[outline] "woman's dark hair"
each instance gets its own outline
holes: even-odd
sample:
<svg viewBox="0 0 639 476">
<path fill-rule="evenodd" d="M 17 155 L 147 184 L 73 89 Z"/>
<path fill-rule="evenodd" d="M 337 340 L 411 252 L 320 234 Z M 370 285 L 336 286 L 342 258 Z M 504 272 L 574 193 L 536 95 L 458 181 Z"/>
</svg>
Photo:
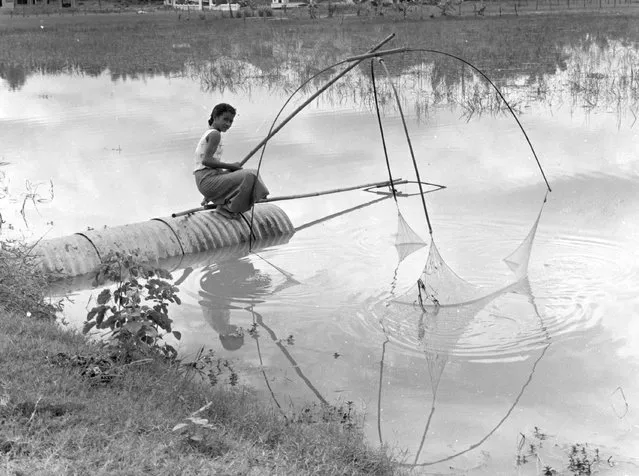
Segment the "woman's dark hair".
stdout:
<svg viewBox="0 0 639 476">
<path fill-rule="evenodd" d="M 208 121 L 209 126 L 211 126 L 215 118 L 227 112 L 229 112 L 235 115 L 237 110 L 229 104 L 225 103 L 221 103 L 216 105 L 213 109 L 210 117 Z"/>
</svg>

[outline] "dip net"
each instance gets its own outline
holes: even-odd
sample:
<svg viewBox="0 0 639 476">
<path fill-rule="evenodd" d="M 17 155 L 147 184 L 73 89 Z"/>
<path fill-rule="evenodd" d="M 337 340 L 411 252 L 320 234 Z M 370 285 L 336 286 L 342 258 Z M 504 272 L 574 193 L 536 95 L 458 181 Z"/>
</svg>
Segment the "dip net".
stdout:
<svg viewBox="0 0 639 476">
<path fill-rule="evenodd" d="M 412 161 L 421 200 L 431 239 L 429 253 L 423 270 L 413 286 L 405 293 L 392 299 L 392 303 L 399 305 L 417 306 L 423 310 L 427 307 L 456 306 L 470 304 L 505 289 L 526 277 L 533 243 L 547 194 L 539 212 L 530 230 L 519 246 L 503 259 L 512 274 L 504 282 L 492 287 L 479 286 L 464 279 L 448 266 L 442 257 L 432 237 L 433 231 L 426 204 L 424 186 L 428 183 L 422 181 L 404 116 L 399 95 L 383 59 L 379 57 L 371 60 L 371 77 L 373 94 L 382 144 L 390 182 L 393 183 L 393 175 L 384 134 L 375 77 L 375 62 L 379 63 L 385 72 L 395 97 L 396 103 L 402 122 L 408 147 Z M 419 235 L 408 225 L 399 208 L 395 188 L 390 186 L 397 207 L 398 221 L 395 243 L 400 262 L 416 250 L 426 245 Z M 519 124 L 516 116 L 497 88 L 483 73 L 465 61 L 461 60 L 479 72 L 495 89 Z M 538 165 L 539 161 L 532 146 L 528 140 Z M 545 175 L 540 165 L 540 169 L 545 180 Z M 551 187 L 545 181 L 549 191 Z M 522 127 L 523 134 L 527 137 Z"/>
<path fill-rule="evenodd" d="M 512 274 L 502 282 L 492 287 L 476 285 L 462 278 L 445 263 L 433 239 L 431 243 L 425 266 L 415 284 L 405 293 L 392 300 L 398 304 L 406 304 L 423 308 L 429 306 L 456 306 L 469 304 L 501 291 L 526 277 L 534 240 L 543 209 L 543 204 L 529 232 L 516 249 L 502 260 Z M 409 232 L 406 239 L 411 240 Z"/>
<path fill-rule="evenodd" d="M 525 296 L 532 309 L 532 315 L 539 317 L 540 328 L 545 329 L 533 299 L 527 277 L 533 244 L 546 199 L 547 194 L 531 227 L 519 245 L 502 259 L 508 275 L 494 285 L 482 286 L 473 283 L 458 275 L 444 260 L 433 238 L 433 233 L 418 168 L 396 89 L 382 59 L 376 58 L 385 70 L 395 95 L 414 167 L 430 236 L 430 246 L 424 267 L 413 285 L 406 291 L 397 296 L 391 288 L 391 297 L 384 302 L 378 303 L 377 316 L 386 339 L 383 345 L 382 360 L 380 364 L 380 385 L 378 399 L 378 428 L 380 443 L 383 442 L 381 424 L 382 383 L 386 343 L 394 342 L 423 352 L 427 364 L 432 395 L 430 411 L 425 419 L 425 425 L 419 446 L 416 451 L 413 464 L 417 465 L 435 413 L 435 404 L 443 372 L 454 350 L 460 346 L 459 342 L 467 335 L 473 322 L 500 296 L 511 293 Z M 400 262 L 425 243 L 405 221 L 398 207 L 398 222 L 395 244 Z M 373 62 L 371 60 L 371 73 L 381 135 L 384 143 L 383 130 L 377 103 Z M 389 176 L 392 181 L 392 173 L 385 145 L 384 149 Z M 446 461 L 468 450 L 464 450 L 438 461 Z M 486 438 L 502 423 L 502 419 Z M 530 379 L 521 387 L 523 392 Z M 547 347 L 547 342 L 541 357 Z"/>
</svg>

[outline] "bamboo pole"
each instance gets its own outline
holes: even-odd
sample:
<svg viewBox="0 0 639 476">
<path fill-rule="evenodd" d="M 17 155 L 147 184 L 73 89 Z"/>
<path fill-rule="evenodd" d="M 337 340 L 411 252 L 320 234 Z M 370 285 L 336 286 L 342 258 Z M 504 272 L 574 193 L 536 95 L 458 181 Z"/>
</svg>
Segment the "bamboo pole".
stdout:
<svg viewBox="0 0 639 476">
<path fill-rule="evenodd" d="M 396 87 L 393 81 L 390 73 L 384 61 L 380 57 L 378 61 L 383 68 L 387 76 L 389 83 L 392 87 L 402 122 L 407 142 L 413 163 L 417 181 L 419 188 L 424 211 L 430 234 L 434 234 L 432 228 L 425 200 L 421 179 L 412 144 L 401 105 L 401 101 Z"/>
<path fill-rule="evenodd" d="M 399 178 L 392 181 L 379 182 L 349 187 L 333 189 L 324 191 L 293 195 L 268 198 L 262 200 L 257 203 L 261 203 L 279 201 L 320 196 L 366 188 L 379 187 L 402 184 L 407 183 L 407 180 L 403 180 Z"/>
<path fill-rule="evenodd" d="M 343 76 L 358 65 L 362 60 L 357 60 L 332 79 L 325 85 L 317 91 L 287 117 L 266 136 L 259 144 L 254 147 L 240 163 L 242 166 L 271 138 L 278 132 L 296 115 L 305 107 L 317 97 Z M 380 48 L 389 41 L 394 38 L 395 34 L 393 33 L 386 38 L 381 42 L 370 50 L 369 53 L 373 52 Z"/>
<path fill-rule="evenodd" d="M 379 187 L 403 184 L 409 181 L 398 178 L 391 181 L 377 182 L 353 186 L 303 194 L 275 197 L 260 200 L 258 203 L 262 203 L 303 198 L 307 198 L 355 190 L 375 187 Z M 173 213 L 171 218 L 187 215 L 196 212 L 214 208 L 210 206 L 199 206 L 201 207 L 194 208 L 180 212 Z"/>
<path fill-rule="evenodd" d="M 368 52 L 364 54 L 350 57 L 346 58 L 345 61 L 357 61 L 357 62 L 372 58 L 381 57 L 389 55 L 401 53 L 414 51 L 414 49 L 406 47 L 402 47 L 400 48 L 396 48 L 388 50 L 376 51 Z"/>
</svg>

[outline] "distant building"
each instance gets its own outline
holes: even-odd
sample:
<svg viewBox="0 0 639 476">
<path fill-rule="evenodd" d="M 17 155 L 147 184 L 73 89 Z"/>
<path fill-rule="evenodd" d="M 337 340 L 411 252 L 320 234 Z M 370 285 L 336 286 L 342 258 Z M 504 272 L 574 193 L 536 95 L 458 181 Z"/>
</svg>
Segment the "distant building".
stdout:
<svg viewBox="0 0 639 476">
<path fill-rule="evenodd" d="M 59 8 L 68 7 L 75 8 L 77 5 L 75 0 L 0 0 L 0 9 L 5 10 L 13 10 L 22 7 L 42 6 L 61 7 Z"/>
<path fill-rule="evenodd" d="M 307 3 L 303 2 L 291 2 L 288 0 L 272 0 L 271 5 L 271 9 L 278 9 L 297 8 L 302 7 L 307 5 Z M 315 3 L 311 0 L 310 4 L 311 3 Z"/>
<path fill-rule="evenodd" d="M 177 9 L 191 10 L 189 9 L 199 10 L 210 9 L 208 10 L 228 12 L 230 8 L 231 12 L 237 12 L 240 8 L 240 4 L 236 3 L 223 3 L 216 5 L 213 0 L 164 0 L 164 5 L 170 6 Z"/>
</svg>

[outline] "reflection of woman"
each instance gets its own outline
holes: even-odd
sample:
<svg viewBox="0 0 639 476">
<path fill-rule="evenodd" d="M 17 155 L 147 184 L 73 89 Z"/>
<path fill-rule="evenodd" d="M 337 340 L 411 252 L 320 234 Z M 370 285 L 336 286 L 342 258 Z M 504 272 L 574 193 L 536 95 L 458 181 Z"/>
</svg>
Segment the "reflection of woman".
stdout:
<svg viewBox="0 0 639 476">
<path fill-rule="evenodd" d="M 228 350 L 236 350 L 244 344 L 244 333 L 242 328 L 230 323 L 231 309 L 243 309 L 263 301 L 259 296 L 267 294 L 271 284 L 271 278 L 255 268 L 251 262 L 243 260 L 233 260 L 207 267 L 200 281 L 200 304 L 204 318 L 218 334 L 223 347 Z"/>
</svg>

